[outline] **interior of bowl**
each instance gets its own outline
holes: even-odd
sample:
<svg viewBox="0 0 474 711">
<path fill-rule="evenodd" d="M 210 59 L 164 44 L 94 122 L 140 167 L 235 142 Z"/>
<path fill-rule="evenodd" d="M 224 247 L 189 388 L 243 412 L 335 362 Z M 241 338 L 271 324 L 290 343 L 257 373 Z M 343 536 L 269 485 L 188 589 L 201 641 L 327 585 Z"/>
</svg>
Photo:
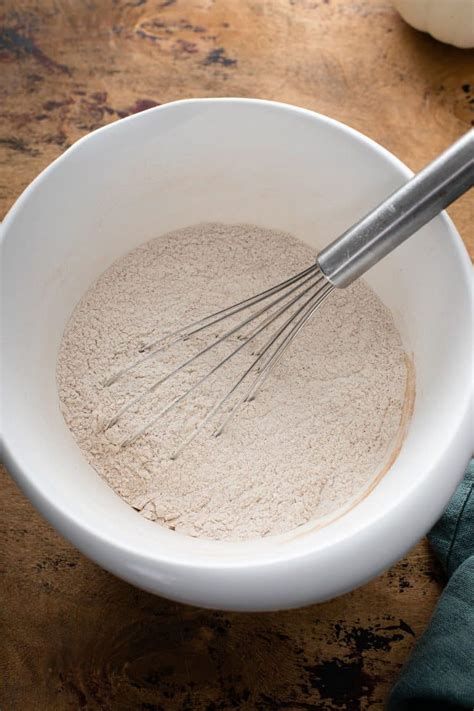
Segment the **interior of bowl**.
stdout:
<svg viewBox="0 0 474 711">
<path fill-rule="evenodd" d="M 4 231 L 4 403 L 9 412 L 4 427 L 7 446 L 37 502 L 44 501 L 78 525 L 125 548 L 155 558 L 189 561 L 248 561 L 251 549 L 253 563 L 325 547 L 367 528 L 390 507 L 397 506 L 411 489 L 429 476 L 454 437 L 467 407 L 470 365 L 465 333 L 470 329 L 465 259 L 458 236 L 444 217 L 438 217 L 368 274 L 367 281 L 392 311 L 416 370 L 416 400 L 413 415 L 398 459 L 373 491 L 344 517 L 321 529 L 310 523 L 294 532 L 251 542 L 233 543 L 191 539 L 145 520 L 119 499 L 86 462 L 61 416 L 55 378 L 56 358 L 64 327 L 75 305 L 94 279 L 120 255 L 163 232 L 200 222 L 252 223 L 291 232 L 318 251 L 406 179 L 409 172 L 386 152 L 346 127 L 306 111 L 266 102 L 238 100 L 182 101 L 151 110 L 98 131 L 79 142 L 37 179 L 7 218 Z M 457 471 L 444 483 L 448 497 L 461 473 Z"/>
</svg>

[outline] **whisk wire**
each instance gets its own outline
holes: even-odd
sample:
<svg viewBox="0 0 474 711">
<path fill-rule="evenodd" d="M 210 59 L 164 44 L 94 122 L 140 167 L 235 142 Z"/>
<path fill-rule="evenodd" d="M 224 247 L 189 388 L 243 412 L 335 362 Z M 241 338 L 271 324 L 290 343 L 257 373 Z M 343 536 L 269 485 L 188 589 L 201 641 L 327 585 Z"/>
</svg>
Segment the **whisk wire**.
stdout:
<svg viewBox="0 0 474 711">
<path fill-rule="evenodd" d="M 257 377 L 250 388 L 234 406 L 218 429 L 214 434 L 215 437 L 220 436 L 243 403 L 248 402 L 254 399 L 256 394 L 281 358 L 294 339 L 323 301 L 330 293 L 333 289 L 332 285 L 327 285 L 322 292 L 314 295 L 305 305 L 306 306 L 316 298 L 316 301 L 310 305 L 293 326 L 293 327 L 278 346 L 264 365 L 258 371 Z M 290 320 L 293 321 L 295 317 Z"/>
<path fill-rule="evenodd" d="M 141 356 L 128 365 L 112 374 L 105 382 L 104 386 L 109 386 L 126 374 L 137 368 L 156 355 L 171 346 L 196 334 L 209 327 L 214 325 L 267 298 L 302 279 L 307 275 L 317 272 L 320 274 L 318 266 L 314 264 L 295 275 L 255 295 L 191 323 L 141 347 L 140 352 L 150 351 Z"/>
<path fill-rule="evenodd" d="M 223 359 L 182 394 L 177 397 L 157 414 L 129 437 L 122 442 L 122 446 L 126 446 L 132 443 L 152 427 L 165 415 L 174 407 L 184 400 L 187 396 L 197 389 L 201 384 L 207 380 L 218 370 L 252 341 L 265 329 L 272 323 L 282 316 L 286 312 L 296 303 L 319 284 L 321 280 L 318 276 L 309 286 L 274 313 L 269 316 L 235 349 Z M 187 361 L 162 379 L 161 382 L 170 377 L 187 365 L 190 361 Z M 261 352 L 248 371 L 258 363 L 268 349 L 269 345 Z M 289 325 L 294 318 L 294 313 L 279 330 L 278 334 L 275 338 Z M 228 394 L 229 397 L 235 390 L 238 385 L 242 382 L 242 377 Z M 133 401 L 122 408 L 122 413 L 125 408 L 128 409 L 136 402 Z M 285 298 L 296 289 L 292 289 L 283 296 Z M 306 279 L 298 286 L 300 287 L 310 280 Z M 118 414 L 112 419 L 116 421 L 120 415 Z M 227 395 L 219 407 L 227 400 Z M 262 312 L 267 311 L 268 307 L 260 311 Z M 140 396 L 141 400 L 146 393 Z M 247 322 L 254 319 L 247 319 Z M 277 303 L 276 299 L 273 304 Z"/>
<path fill-rule="evenodd" d="M 259 293 L 232 305 L 219 310 L 184 327 L 166 336 L 148 344 L 141 349 L 146 350 L 151 348 L 172 336 L 182 335 L 185 337 L 193 335 L 204 329 L 217 323 L 265 299 L 288 286 L 303 278 L 308 274 L 319 270 L 318 265 L 314 264 L 289 278 Z"/>
<path fill-rule="evenodd" d="M 319 298 L 308 310 L 308 306 L 320 294 L 318 292 L 310 297 L 278 330 L 267 342 L 258 356 L 234 384 L 230 390 L 218 401 L 197 426 L 192 434 L 188 436 L 176 450 L 171 454 L 171 459 L 176 459 L 179 454 L 193 441 L 212 418 L 225 404 L 244 381 L 254 370 L 258 370 L 257 366 L 260 361 L 299 314 L 304 311 L 303 316 L 298 322 L 301 328 L 320 303 Z M 242 404 L 247 398 L 247 393 L 240 399 L 227 416 L 224 421 L 214 433 L 215 437 L 219 436 Z M 324 293 L 325 297 L 332 289 L 331 285 Z M 291 329 L 289 336 L 294 333 L 295 327 Z M 293 336 L 297 336 L 295 332 Z M 272 362 L 273 356 L 270 359 Z"/>
<path fill-rule="evenodd" d="M 302 279 L 301 275 L 297 284 L 265 306 L 226 332 L 220 337 L 183 362 L 170 372 L 150 385 L 141 393 L 124 404 L 118 411 L 106 424 L 104 428 L 106 430 L 115 425 L 120 418 L 128 411 L 139 404 L 148 395 L 153 393 L 156 389 L 185 368 L 236 333 L 293 293 L 312 280 L 314 286 L 320 282 L 323 277 L 311 270 L 310 275 Z M 149 354 L 130 365 L 121 372 L 119 376 L 115 377 L 112 381 L 108 381 L 109 385 L 127 372 L 139 367 L 143 363 L 154 355 L 177 342 L 177 340 Z M 205 325 L 198 330 L 201 330 L 215 323 Z M 288 286 L 287 282 L 286 285 L 279 288 L 283 290 Z M 189 337 L 197 331 L 193 331 L 188 334 Z M 271 295 L 268 293 L 266 299 Z M 250 336 L 246 337 L 247 342 Z M 306 275 L 310 270 L 306 270 Z"/>
</svg>

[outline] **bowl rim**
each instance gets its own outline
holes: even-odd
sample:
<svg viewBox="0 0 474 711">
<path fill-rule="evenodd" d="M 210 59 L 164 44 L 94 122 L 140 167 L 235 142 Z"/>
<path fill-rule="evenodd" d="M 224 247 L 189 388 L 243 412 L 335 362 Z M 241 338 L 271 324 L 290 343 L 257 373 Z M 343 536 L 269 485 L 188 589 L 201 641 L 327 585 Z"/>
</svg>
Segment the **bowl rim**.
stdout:
<svg viewBox="0 0 474 711">
<path fill-rule="evenodd" d="M 35 480 L 34 473 L 26 466 L 22 465 L 22 456 L 2 433 L 3 458 L 8 469 L 28 496 L 55 527 L 90 558 L 90 544 L 100 547 L 114 549 L 119 553 L 131 555 L 152 565 L 168 563 L 177 568 L 192 568 L 202 570 L 233 568 L 242 569 L 258 568 L 303 560 L 322 551 L 334 550 L 352 539 L 352 548 L 358 536 L 363 536 L 370 530 L 393 528 L 394 522 L 403 523 L 403 512 L 426 485 L 427 476 L 416 478 L 400 497 L 389 504 L 367 524 L 362 524 L 349 534 L 342 534 L 309 551 L 293 551 L 290 545 L 276 556 L 268 556 L 245 561 L 228 559 L 225 555 L 216 555 L 213 560 L 196 558 L 185 561 L 160 549 L 152 556 L 136 547 L 124 544 L 119 535 L 112 537 L 91 526 L 85 526 L 82 519 L 60 509 L 56 504 L 54 498 L 45 494 Z M 185 99 L 169 102 L 103 126 L 81 137 L 36 176 L 10 208 L 0 228 L 0 245 L 3 246 L 9 228 L 29 197 L 56 167 L 80 149 L 84 143 L 94 139 L 103 132 L 119 132 L 126 123 L 140 122 L 142 114 L 165 112 L 172 108 L 204 104 L 236 104 L 305 116 L 317 122 L 331 126 L 379 154 L 403 176 L 409 178 L 414 174 L 408 167 L 385 148 L 363 134 L 341 122 L 311 110 L 285 103 L 262 99 L 226 97 L 206 98 Z M 466 283 L 470 283 L 472 279 L 472 265 L 465 246 L 450 218 L 443 212 L 440 216 L 458 258 Z M 458 412 L 455 428 L 459 440 L 465 441 L 465 422 L 469 415 L 470 405 L 468 396 L 466 407 Z M 385 567 L 405 553 L 427 529 L 425 520 L 419 527 L 419 535 L 414 531 L 404 548 L 385 562 Z M 217 550 L 226 550 L 240 542 L 224 541 L 214 541 Z M 457 478 L 452 474 L 450 490 L 453 491 L 462 474 L 462 470 Z M 103 560 L 105 553 L 95 558 L 105 567 L 111 569 Z M 438 509 L 431 517 L 428 528 L 442 511 Z M 447 442 L 444 454 L 453 446 L 453 442 Z M 466 458 L 463 454 L 458 458 L 460 462 Z M 444 496 L 444 506 L 450 500 Z"/>
</svg>

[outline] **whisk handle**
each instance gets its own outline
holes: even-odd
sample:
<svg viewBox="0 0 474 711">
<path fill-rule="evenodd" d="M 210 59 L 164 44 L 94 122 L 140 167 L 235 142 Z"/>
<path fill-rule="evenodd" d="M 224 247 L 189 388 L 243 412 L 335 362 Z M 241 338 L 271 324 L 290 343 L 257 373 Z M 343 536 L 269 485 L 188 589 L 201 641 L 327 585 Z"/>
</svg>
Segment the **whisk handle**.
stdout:
<svg viewBox="0 0 474 711">
<path fill-rule="evenodd" d="M 438 157 L 392 194 L 372 211 L 319 253 L 317 260 L 319 266 L 331 283 L 337 287 L 346 287 L 359 277 L 474 185 L 474 129 L 471 129 Z"/>
</svg>

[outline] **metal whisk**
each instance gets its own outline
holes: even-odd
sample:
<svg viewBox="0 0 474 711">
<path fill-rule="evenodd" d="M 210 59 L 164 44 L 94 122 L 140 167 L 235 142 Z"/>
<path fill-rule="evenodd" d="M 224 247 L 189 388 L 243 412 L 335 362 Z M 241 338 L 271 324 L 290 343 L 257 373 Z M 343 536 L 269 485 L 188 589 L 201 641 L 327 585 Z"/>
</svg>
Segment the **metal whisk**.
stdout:
<svg viewBox="0 0 474 711">
<path fill-rule="evenodd" d="M 141 348 L 137 359 L 111 376 L 106 383 L 106 387 L 140 367 L 159 353 L 242 312 L 242 320 L 165 375 L 155 381 L 143 392 L 125 403 L 106 424 L 105 429 L 114 426 L 125 413 L 137 407 L 146 397 L 222 343 L 234 337 L 239 338 L 239 344 L 228 354 L 182 393 L 169 402 L 147 422 L 122 442 L 123 446 L 129 445 L 144 434 L 257 338 L 272 327 L 269 337 L 257 351 L 252 362 L 173 453 L 174 459 L 232 399 L 237 399 L 213 433 L 219 436 L 242 404 L 253 399 L 270 373 L 301 330 L 334 289 L 348 286 L 471 187 L 474 183 L 474 129 L 472 129 L 447 150 L 336 240 L 319 253 L 315 263 L 303 271 L 260 293 L 207 316 L 176 331 L 163 336 Z M 254 323 L 253 329 L 246 333 L 245 328 Z"/>
</svg>

